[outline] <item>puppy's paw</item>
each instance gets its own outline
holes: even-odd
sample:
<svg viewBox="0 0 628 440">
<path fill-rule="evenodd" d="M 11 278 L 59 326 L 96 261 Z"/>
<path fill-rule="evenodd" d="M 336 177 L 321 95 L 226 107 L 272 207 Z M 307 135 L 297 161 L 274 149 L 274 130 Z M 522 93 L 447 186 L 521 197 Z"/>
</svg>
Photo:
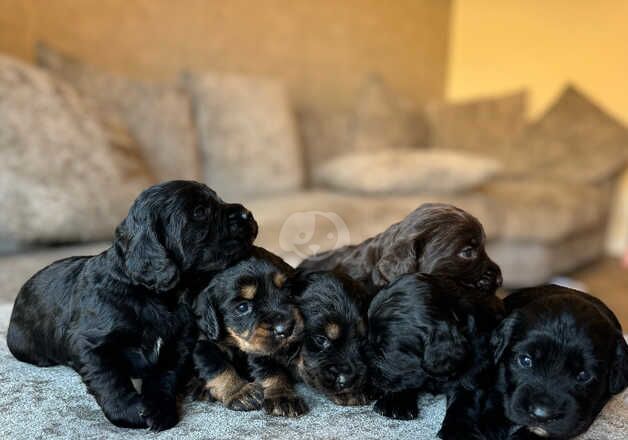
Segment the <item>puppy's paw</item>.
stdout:
<svg viewBox="0 0 628 440">
<path fill-rule="evenodd" d="M 143 416 L 145 409 L 144 405 L 139 397 L 131 400 L 130 404 L 123 406 L 111 406 L 102 408 L 105 415 L 110 422 L 118 427 L 127 428 L 139 429 L 148 427 L 145 419 Z"/>
<path fill-rule="evenodd" d="M 375 402 L 374 411 L 386 417 L 399 420 L 412 420 L 417 418 L 419 412 L 417 402 L 404 399 L 397 399 L 392 396 L 384 396 Z"/>
<path fill-rule="evenodd" d="M 300 397 L 293 394 L 281 395 L 265 398 L 263 402 L 263 407 L 266 413 L 273 416 L 292 417 L 298 417 L 307 413 L 309 409 L 304 400 Z"/>
<path fill-rule="evenodd" d="M 161 431 L 169 429 L 173 427 L 177 424 L 179 420 L 175 401 L 171 402 L 153 403 L 145 404 L 146 408 L 142 414 L 149 429 L 153 431 Z"/>
<path fill-rule="evenodd" d="M 343 406 L 361 406 L 369 404 L 372 400 L 367 394 L 359 392 L 355 393 L 350 393 L 338 394 L 331 397 L 331 399 L 335 404 Z"/>
<path fill-rule="evenodd" d="M 262 408 L 262 404 L 264 400 L 264 393 L 262 388 L 259 384 L 253 383 L 247 383 L 226 400 L 225 405 L 228 409 L 239 411 L 247 411 L 258 410 Z"/>
</svg>

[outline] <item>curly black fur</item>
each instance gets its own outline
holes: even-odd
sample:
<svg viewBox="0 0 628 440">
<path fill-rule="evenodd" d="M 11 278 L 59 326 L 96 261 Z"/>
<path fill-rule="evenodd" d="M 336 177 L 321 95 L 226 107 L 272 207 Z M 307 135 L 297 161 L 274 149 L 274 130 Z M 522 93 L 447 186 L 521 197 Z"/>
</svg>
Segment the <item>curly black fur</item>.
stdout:
<svg viewBox="0 0 628 440">
<path fill-rule="evenodd" d="M 586 431 L 611 396 L 620 392 L 628 385 L 628 346 L 623 338 L 621 326 L 611 311 L 599 300 L 589 294 L 558 286 L 551 285 L 520 290 L 505 299 L 505 306 L 509 314 L 494 332 L 491 342 L 494 364 L 490 382 L 486 386 L 460 393 L 460 398 L 467 403 L 457 407 L 443 425 L 440 435 L 445 440 L 467 437 L 496 440 L 549 438 L 554 439 L 568 439 Z"/>
<path fill-rule="evenodd" d="M 117 229 L 112 246 L 100 255 L 73 257 L 58 261 L 41 270 L 25 283 L 16 299 L 7 336 L 8 347 L 17 359 L 40 366 L 68 365 L 77 371 L 109 420 L 117 426 L 161 430 L 174 426 L 178 420 L 176 398 L 190 358 L 188 351 L 194 340 L 193 320 L 188 307 L 180 301 L 181 291 L 201 282 L 248 254 L 257 232 L 257 226 L 249 212 L 240 205 L 224 203 L 210 188 L 197 182 L 173 181 L 153 186 L 140 194 Z M 138 393 L 131 384 L 130 377 L 142 379 L 142 393 Z"/>
<path fill-rule="evenodd" d="M 369 358 L 371 381 L 381 395 L 374 408 L 377 412 L 388 417 L 400 419 L 412 419 L 418 416 L 417 398 L 420 392 L 443 393 L 448 396 L 448 407 L 456 406 L 455 395 L 458 388 L 473 389 L 479 385 L 483 374 L 490 362 L 488 343 L 492 330 L 503 316 L 503 305 L 496 296 L 466 287 L 449 279 L 423 274 L 408 274 L 401 277 L 376 295 L 369 308 Z"/>
</svg>

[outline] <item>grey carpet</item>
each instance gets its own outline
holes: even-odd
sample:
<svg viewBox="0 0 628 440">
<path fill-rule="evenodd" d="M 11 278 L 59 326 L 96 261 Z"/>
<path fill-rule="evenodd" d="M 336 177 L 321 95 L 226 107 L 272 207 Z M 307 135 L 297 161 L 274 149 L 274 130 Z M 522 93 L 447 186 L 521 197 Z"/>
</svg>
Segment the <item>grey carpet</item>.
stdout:
<svg viewBox="0 0 628 440">
<path fill-rule="evenodd" d="M 369 406 L 354 408 L 336 406 L 303 387 L 298 388 L 310 406 L 310 413 L 298 419 L 288 419 L 267 416 L 261 412 L 244 413 L 227 410 L 215 403 L 199 402 L 185 402 L 181 421 L 175 428 L 161 433 L 150 433 L 145 430 L 128 430 L 115 427 L 106 420 L 92 397 L 88 395 L 77 374 L 65 367 L 41 368 L 19 362 L 12 357 L 6 346 L 6 329 L 11 309 L 11 305 L 0 305 L 0 439 L 53 439 L 57 438 L 110 439 L 144 438 L 159 439 L 316 439 L 434 439 L 444 413 L 445 405 L 444 398 L 428 396 L 422 398 L 420 419 L 408 422 L 388 420 L 374 413 Z M 590 432 L 584 435 L 583 439 L 625 440 L 628 436 L 628 391 L 609 404 Z"/>
</svg>

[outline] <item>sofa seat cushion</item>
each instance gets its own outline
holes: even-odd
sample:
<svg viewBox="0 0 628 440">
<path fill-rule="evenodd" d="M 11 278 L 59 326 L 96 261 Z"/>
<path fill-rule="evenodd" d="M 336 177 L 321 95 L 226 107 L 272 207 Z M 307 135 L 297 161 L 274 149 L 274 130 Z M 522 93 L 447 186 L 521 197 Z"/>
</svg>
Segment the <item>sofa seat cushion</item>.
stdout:
<svg viewBox="0 0 628 440">
<path fill-rule="evenodd" d="M 185 401 L 182 408 L 182 420 L 173 429 L 149 435 L 155 439 L 224 439 L 228 438 L 265 439 L 319 439 L 342 438 L 376 439 L 387 438 L 437 440 L 436 435 L 445 413 L 445 396 L 423 396 L 419 404 L 421 409 L 419 418 L 413 421 L 398 421 L 386 419 L 373 412 L 370 406 L 356 407 L 338 406 L 300 385 L 297 390 L 305 397 L 311 413 L 297 419 L 270 417 L 259 411 L 245 412 L 234 412 L 214 403 Z M 9 439 L 46 438 L 79 438 L 146 439 L 146 431 L 117 428 L 106 420 L 92 396 L 87 393 L 77 374 L 69 368 L 63 367 L 40 368 L 17 361 L 8 351 L 6 344 L 6 331 L 11 309 L 11 305 L 0 305 L 0 381 L 3 391 L 0 395 L 0 407 L 4 421 L 0 426 L 0 437 Z M 628 431 L 628 390 L 611 401 L 589 431 L 581 439 L 600 438 L 611 440 L 625 439 Z"/>
<path fill-rule="evenodd" d="M 606 213 L 604 201 L 598 190 L 586 187 L 576 192 L 569 191 L 562 183 L 539 182 L 515 183 L 507 181 L 493 183 L 476 192 L 453 196 L 416 195 L 412 196 L 365 196 L 323 191 L 307 191 L 278 196 L 261 198 L 246 202 L 246 206 L 252 211 L 260 226 L 257 243 L 280 255 L 291 264 L 297 264 L 303 259 L 316 253 L 350 244 L 356 244 L 380 232 L 402 219 L 421 204 L 429 202 L 442 202 L 454 204 L 476 216 L 484 225 L 490 245 L 494 247 L 494 256 L 489 249 L 489 255 L 506 268 L 505 284 L 514 286 L 545 280 L 557 272 L 568 271 L 601 254 L 598 239 L 604 233 Z M 517 270 L 517 264 L 524 254 L 529 260 L 530 270 Z M 595 235 L 594 245 L 580 245 L 578 238 Z M 558 254 L 560 258 L 550 265 L 551 257 Z"/>
<path fill-rule="evenodd" d="M 427 395 L 422 398 L 420 418 L 412 422 L 387 420 L 372 411 L 370 407 L 344 407 L 338 406 L 300 385 L 297 390 L 307 401 L 310 411 L 307 415 L 296 419 L 267 416 L 262 411 L 234 412 L 216 403 L 184 401 L 182 407 L 182 418 L 178 425 L 169 430 L 149 435 L 154 439 L 283 439 L 287 440 L 296 438 L 311 439 L 348 438 L 372 439 L 391 437 L 402 439 L 435 439 L 446 408 L 444 396 L 435 397 Z M 11 309 L 11 305 L 0 305 L 0 381 L 3 391 L 0 396 L 0 407 L 4 421 L 0 426 L 0 439 L 61 438 L 146 439 L 147 431 L 118 428 L 108 422 L 92 396 L 88 394 L 78 374 L 64 366 L 41 368 L 17 361 L 9 352 L 6 345 L 6 331 Z"/>
</svg>

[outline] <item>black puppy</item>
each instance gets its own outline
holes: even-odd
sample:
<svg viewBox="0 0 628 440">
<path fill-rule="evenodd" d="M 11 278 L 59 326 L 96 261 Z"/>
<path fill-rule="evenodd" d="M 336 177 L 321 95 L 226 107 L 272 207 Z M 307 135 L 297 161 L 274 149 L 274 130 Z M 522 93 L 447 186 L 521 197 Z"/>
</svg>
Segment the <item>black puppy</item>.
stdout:
<svg viewBox="0 0 628 440">
<path fill-rule="evenodd" d="M 495 331 L 491 343 L 496 364 L 492 383 L 488 386 L 460 396 L 468 405 L 458 407 L 458 411 L 444 424 L 440 434 L 443 439 L 458 439 L 462 436 L 484 439 L 532 439 L 537 438 L 568 439 L 586 431 L 611 396 L 620 392 L 628 385 L 628 346 L 623 338 L 621 326 L 614 315 L 602 302 L 590 295 L 572 289 L 551 285 L 523 290 L 506 297 L 505 304 L 509 315 Z"/>
<path fill-rule="evenodd" d="M 38 272 L 22 287 L 16 299 L 7 336 L 8 347 L 17 359 L 40 366 L 68 365 L 77 371 L 109 420 L 117 426 L 161 430 L 174 426 L 177 421 L 176 395 L 186 361 L 187 341 L 191 334 L 191 315 L 187 307 L 179 301 L 181 290 L 193 281 L 223 269 L 248 254 L 257 233 L 257 225 L 248 211 L 241 205 L 225 203 L 209 188 L 199 183 L 186 181 L 173 181 L 153 186 L 142 193 L 133 204 L 126 219 L 117 228 L 112 246 L 99 255 L 67 258 L 56 262 Z M 131 384 L 130 377 L 142 379 L 142 395 Z"/>
<path fill-rule="evenodd" d="M 289 282 L 304 320 L 303 338 L 271 356 L 252 357 L 254 375 L 260 379 L 264 387 L 266 401 L 264 406 L 268 414 L 284 416 L 298 416 L 307 412 L 307 404 L 294 392 L 294 382 L 300 380 L 324 394 L 335 403 L 343 405 L 358 405 L 368 403 L 365 391 L 367 372 L 364 356 L 364 347 L 367 341 L 365 316 L 366 292 L 362 286 L 344 274 L 327 272 L 304 273 L 299 271 Z"/>
<path fill-rule="evenodd" d="M 474 217 L 460 208 L 448 204 L 428 203 L 422 205 L 398 223 L 392 225 L 383 232 L 356 245 L 347 246 L 310 257 L 302 262 L 298 268 L 309 270 L 338 270 L 363 283 L 373 295 L 401 275 L 411 273 L 425 273 L 438 274 L 454 278 L 467 285 L 492 293 L 502 284 L 501 270 L 487 255 L 485 249 L 486 236 L 482 224 Z"/>
<path fill-rule="evenodd" d="M 248 355 L 270 355 L 300 339 L 303 329 L 303 322 L 300 314 L 294 303 L 290 290 L 284 286 L 293 269 L 277 256 L 261 248 L 254 248 L 252 256 L 217 275 L 196 299 L 193 308 L 201 335 L 194 350 L 194 364 L 197 376 L 202 381 L 196 391 L 197 398 L 206 396 L 222 403 L 232 410 L 251 410 L 260 409 L 264 400 L 262 385 L 259 381 L 249 382 Z M 274 380 L 271 376 L 262 378 L 267 381 Z"/>
<path fill-rule="evenodd" d="M 375 296 L 368 310 L 369 334 L 369 361 L 371 381 L 381 396 L 374 406 L 375 411 L 387 417 L 399 419 L 412 419 L 418 416 L 417 397 L 422 392 L 447 394 L 449 409 L 457 406 L 453 392 L 457 387 L 474 388 L 490 360 L 488 344 L 491 332 L 503 316 L 503 304 L 496 296 L 461 285 L 453 280 L 424 274 L 409 274 L 400 277 Z"/>
</svg>

